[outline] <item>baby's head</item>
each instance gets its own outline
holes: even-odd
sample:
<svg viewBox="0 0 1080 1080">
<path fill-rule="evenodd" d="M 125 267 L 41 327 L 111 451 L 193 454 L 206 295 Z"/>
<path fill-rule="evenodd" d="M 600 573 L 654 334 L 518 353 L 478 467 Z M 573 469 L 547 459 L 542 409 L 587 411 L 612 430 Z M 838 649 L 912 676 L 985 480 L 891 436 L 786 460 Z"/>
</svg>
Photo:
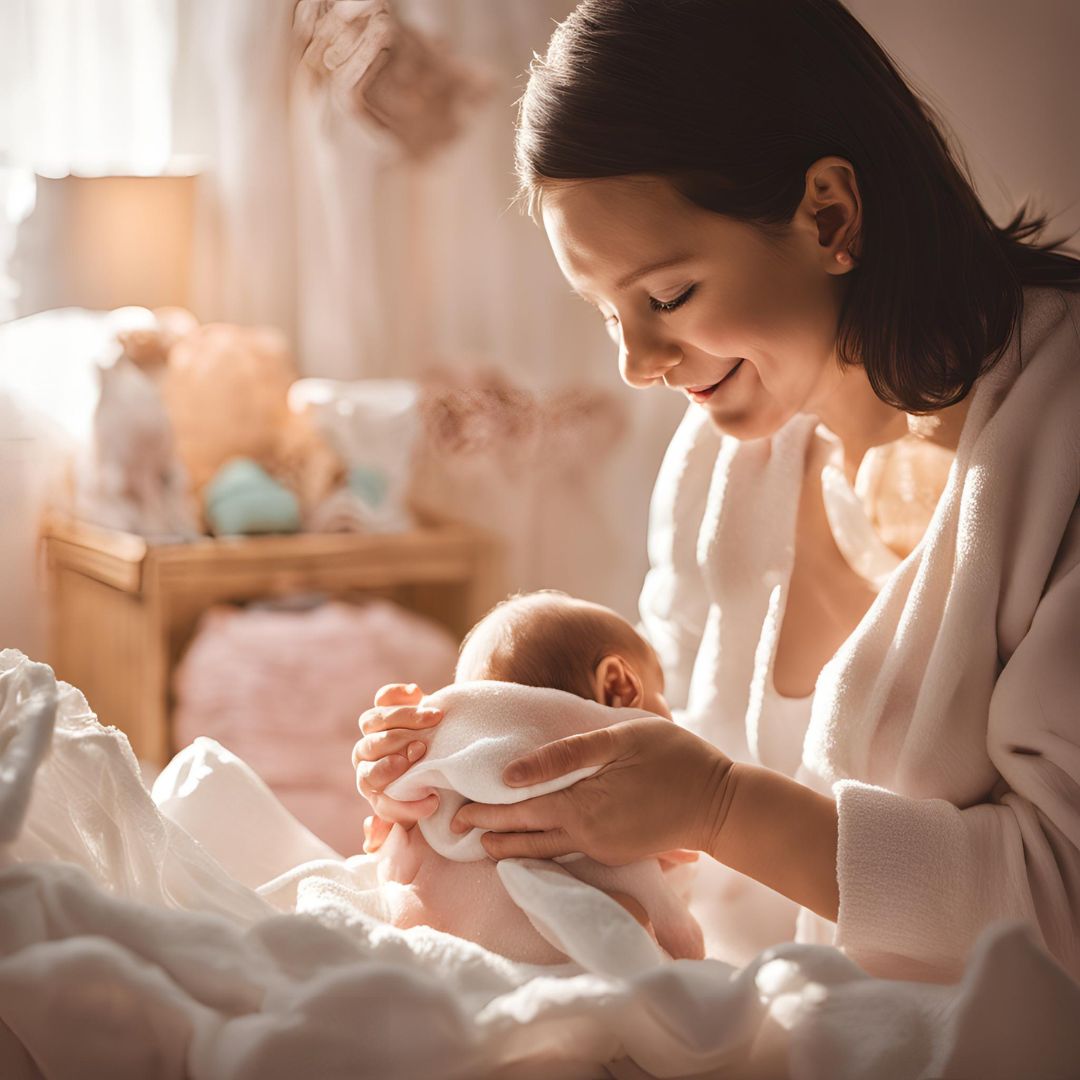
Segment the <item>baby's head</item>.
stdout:
<svg viewBox="0 0 1080 1080">
<path fill-rule="evenodd" d="M 553 591 L 542 591 L 513 597 L 499 604 L 471 629 L 463 642 L 455 674 L 455 681 L 494 680 L 558 689 L 614 707 L 631 707 L 672 718 L 663 694 L 664 684 L 662 668 L 654 650 L 628 622 L 609 608 Z"/>
</svg>

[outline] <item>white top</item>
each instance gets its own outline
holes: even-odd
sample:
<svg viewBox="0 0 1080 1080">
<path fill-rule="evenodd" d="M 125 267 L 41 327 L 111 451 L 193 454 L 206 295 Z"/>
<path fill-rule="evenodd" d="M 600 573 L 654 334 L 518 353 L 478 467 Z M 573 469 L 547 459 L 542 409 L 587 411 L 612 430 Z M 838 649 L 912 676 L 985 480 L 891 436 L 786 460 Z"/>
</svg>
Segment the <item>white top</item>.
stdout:
<svg viewBox="0 0 1080 1080">
<path fill-rule="evenodd" d="M 952 978 L 981 929 L 1002 917 L 1024 919 L 1068 970 L 1080 975 L 1080 407 L 1080 297 L 1047 289 L 1028 289 L 1020 338 L 975 388 L 946 489 L 922 540 L 890 573 L 869 612 L 819 677 L 812 705 L 779 698 L 772 688 L 772 665 L 794 554 L 796 509 L 814 418 L 799 416 L 770 438 L 741 443 L 714 431 L 702 410 L 691 407 L 674 437 L 657 480 L 650 521 L 650 568 L 641 597 L 642 624 L 665 664 L 670 700 L 685 723 L 736 759 L 760 762 L 834 794 L 838 802 L 840 911 L 834 939 L 868 970 L 881 974 Z M 713 916 L 752 909 L 756 916 L 717 933 L 752 954 L 781 929 L 784 918 L 756 925 L 766 891 L 740 877 L 725 883 Z M 803 940 L 829 939 L 835 928 L 803 911 L 797 935 Z M 738 897 L 757 888 L 753 902 Z"/>
</svg>

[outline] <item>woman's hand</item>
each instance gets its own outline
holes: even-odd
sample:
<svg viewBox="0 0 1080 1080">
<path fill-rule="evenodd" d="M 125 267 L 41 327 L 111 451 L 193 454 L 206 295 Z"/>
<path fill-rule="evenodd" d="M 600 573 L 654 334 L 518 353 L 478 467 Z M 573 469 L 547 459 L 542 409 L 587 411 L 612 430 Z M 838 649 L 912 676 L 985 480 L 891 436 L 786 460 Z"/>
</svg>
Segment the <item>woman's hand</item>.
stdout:
<svg viewBox="0 0 1080 1080">
<path fill-rule="evenodd" d="M 424 694 L 415 684 L 389 684 L 378 691 L 375 697 L 375 707 L 362 714 L 358 721 L 363 737 L 354 745 L 352 758 L 358 790 L 372 806 L 375 816 L 364 821 L 364 852 L 378 851 L 394 823 L 410 825 L 434 812 L 439 803 L 435 794 L 414 802 L 399 802 L 384 795 L 383 791 L 426 753 L 427 745 L 421 736 L 444 718 L 441 710 L 417 707 Z"/>
<path fill-rule="evenodd" d="M 511 857 L 550 858 L 580 851 L 607 865 L 619 865 L 677 849 L 707 850 L 725 807 L 724 788 L 731 760 L 707 742 L 663 718 L 638 718 L 549 744 L 507 766 L 503 778 L 509 786 L 525 786 L 549 780 L 584 767 L 600 765 L 599 771 L 564 790 L 510 805 L 467 804 L 456 814 L 451 828 L 462 833 L 473 827 L 494 830 L 481 837 L 488 854 L 497 859 Z"/>
</svg>

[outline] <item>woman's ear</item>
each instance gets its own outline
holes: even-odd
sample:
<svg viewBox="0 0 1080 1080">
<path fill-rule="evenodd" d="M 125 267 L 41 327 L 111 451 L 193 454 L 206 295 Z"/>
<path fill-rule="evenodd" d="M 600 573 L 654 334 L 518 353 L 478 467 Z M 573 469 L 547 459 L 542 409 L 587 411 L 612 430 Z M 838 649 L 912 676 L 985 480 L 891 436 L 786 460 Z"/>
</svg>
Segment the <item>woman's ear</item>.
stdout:
<svg viewBox="0 0 1080 1080">
<path fill-rule="evenodd" d="M 806 221 L 812 222 L 819 254 L 826 272 L 837 275 L 847 273 L 857 265 L 860 247 L 858 237 L 862 222 L 861 199 L 853 166 L 841 157 L 825 157 L 812 164 L 806 174 L 806 188 L 799 209 Z"/>
<path fill-rule="evenodd" d="M 597 666 L 594 678 L 595 697 L 598 702 L 613 707 L 640 707 L 643 701 L 644 693 L 641 679 L 631 666 L 619 655 L 611 654 L 603 658 Z"/>
</svg>

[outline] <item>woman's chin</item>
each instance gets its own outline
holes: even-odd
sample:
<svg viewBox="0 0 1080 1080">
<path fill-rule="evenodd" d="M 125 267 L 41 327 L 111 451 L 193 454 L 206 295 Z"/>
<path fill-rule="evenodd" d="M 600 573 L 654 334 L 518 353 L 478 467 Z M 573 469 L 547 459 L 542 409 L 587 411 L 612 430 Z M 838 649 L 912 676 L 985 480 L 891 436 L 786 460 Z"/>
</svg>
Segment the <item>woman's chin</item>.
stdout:
<svg viewBox="0 0 1080 1080">
<path fill-rule="evenodd" d="M 781 409 L 771 404 L 763 406 L 737 409 L 731 408 L 723 409 L 706 405 L 702 406 L 705 410 L 713 427 L 723 434 L 744 441 L 771 437 L 786 424 L 794 414 L 789 411 Z"/>
</svg>

